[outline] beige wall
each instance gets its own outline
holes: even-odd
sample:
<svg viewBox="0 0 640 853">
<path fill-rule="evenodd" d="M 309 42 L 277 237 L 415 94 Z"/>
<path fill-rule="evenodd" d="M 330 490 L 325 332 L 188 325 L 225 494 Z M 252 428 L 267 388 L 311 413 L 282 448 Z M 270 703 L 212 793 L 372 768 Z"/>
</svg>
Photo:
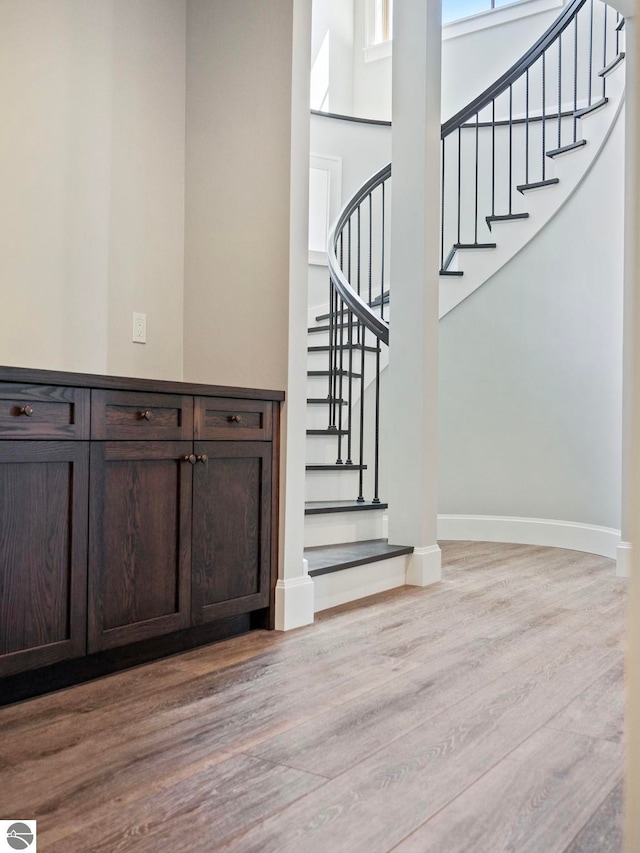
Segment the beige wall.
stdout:
<svg viewBox="0 0 640 853">
<path fill-rule="evenodd" d="M 183 272 L 185 0 L 0 0 L 0 106 L 2 117 L 0 140 L 0 363 L 41 368 L 129 374 L 153 377 L 182 378 L 182 302 Z M 148 313 L 149 343 L 143 347 L 131 341 L 132 310 Z"/>
<path fill-rule="evenodd" d="M 285 388 L 287 377 L 288 295 L 289 283 L 289 206 L 291 114 L 292 0 L 217 0 L 187 0 L 187 130 L 185 292 L 185 376 L 186 380 L 266 388 Z"/>
<path fill-rule="evenodd" d="M 186 5 L 184 0 L 114 0 L 112 83 L 111 192 L 109 211 L 109 272 L 108 373 L 158 378 L 182 379 L 185 155 L 185 51 Z M 147 345 L 131 342 L 133 311 L 147 313 Z"/>
</svg>

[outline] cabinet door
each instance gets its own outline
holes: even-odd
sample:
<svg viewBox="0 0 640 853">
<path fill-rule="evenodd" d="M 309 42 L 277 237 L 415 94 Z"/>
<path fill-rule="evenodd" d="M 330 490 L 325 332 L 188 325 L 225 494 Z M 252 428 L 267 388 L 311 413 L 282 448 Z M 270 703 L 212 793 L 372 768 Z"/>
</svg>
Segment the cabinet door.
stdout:
<svg viewBox="0 0 640 853">
<path fill-rule="evenodd" d="M 194 492 L 192 600 L 192 617 L 195 624 L 268 606 L 269 598 L 271 547 L 271 509 L 272 447 L 270 442 L 221 441 L 217 442 L 196 442 L 195 451 L 198 458 L 208 457 L 206 462 L 197 462 L 194 471 Z"/>
<path fill-rule="evenodd" d="M 1 441 L 0 446 L 0 675 L 7 675 L 84 654 L 86 649 L 87 509 L 89 451 L 87 442 L 59 441 Z"/>
<path fill-rule="evenodd" d="M 89 562 L 89 619 L 88 650 L 92 652 L 168 633 L 187 626 L 190 620 L 191 500 L 193 458 L 191 442 L 121 442 L 93 442 L 91 451 L 90 526 Z"/>
</svg>

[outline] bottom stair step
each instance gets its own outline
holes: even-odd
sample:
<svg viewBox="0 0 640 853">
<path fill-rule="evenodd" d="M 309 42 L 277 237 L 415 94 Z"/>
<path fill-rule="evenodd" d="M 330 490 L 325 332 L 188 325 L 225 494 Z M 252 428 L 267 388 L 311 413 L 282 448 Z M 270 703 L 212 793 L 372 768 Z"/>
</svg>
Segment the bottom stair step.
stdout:
<svg viewBox="0 0 640 853">
<path fill-rule="evenodd" d="M 305 549 L 304 555 L 308 562 L 308 574 L 312 577 L 327 574 L 362 565 L 412 553 L 414 547 L 392 545 L 385 539 L 375 539 L 360 542 L 344 543 L 325 546 L 318 546 Z"/>
<path fill-rule="evenodd" d="M 388 509 L 388 503 L 368 501 L 363 502 L 353 501 L 309 501 L 305 503 L 305 515 L 326 514 L 341 512 L 371 511 Z"/>
</svg>

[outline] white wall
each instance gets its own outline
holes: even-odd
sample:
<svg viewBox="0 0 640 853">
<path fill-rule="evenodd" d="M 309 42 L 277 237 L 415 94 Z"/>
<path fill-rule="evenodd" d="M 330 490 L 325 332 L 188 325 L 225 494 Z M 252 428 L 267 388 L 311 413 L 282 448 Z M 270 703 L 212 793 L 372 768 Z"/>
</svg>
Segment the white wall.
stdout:
<svg viewBox="0 0 640 853">
<path fill-rule="evenodd" d="M 182 286 L 184 166 L 184 3 L 180 0 L 0 0 L 0 101 L 2 105 L 2 133 L 0 137 L 0 182 L 4 191 L 0 222 L 0 362 L 19 366 L 180 378 L 182 354 Z M 145 346 L 131 344 L 131 311 L 145 311 L 149 317 L 149 343 Z"/>
<path fill-rule="evenodd" d="M 353 0 L 314 0 L 312 8 L 311 82 L 311 108 L 349 115 L 353 114 L 353 59 L 354 13 Z"/>
<path fill-rule="evenodd" d="M 440 513 L 551 518 L 620 529 L 623 206 L 623 121 L 619 121 L 598 162 L 575 194 L 550 223 L 518 256 L 440 322 Z"/>
<path fill-rule="evenodd" d="M 358 123 L 312 115 L 310 149 L 312 154 L 340 158 L 342 162 L 341 200 L 340 208 L 370 176 L 391 161 L 391 130 L 389 126 Z M 328 269 L 326 265 L 309 264 L 309 307 L 324 306 L 328 304 Z"/>
<path fill-rule="evenodd" d="M 442 119 L 447 119 L 480 93 L 522 55 L 557 17 L 562 9 L 558 6 L 486 28 L 465 32 L 469 28 L 456 23 L 443 26 L 442 63 Z M 391 116 L 391 56 L 365 62 L 365 10 L 367 0 L 355 0 L 353 51 L 353 114 L 361 117 L 388 120 Z M 504 15 L 504 9 L 478 17 L 481 21 L 498 20 Z M 520 8 L 527 10 L 539 8 L 540 0 L 530 0 Z"/>
<path fill-rule="evenodd" d="M 184 243 L 185 147 L 185 45 L 186 11 L 184 0 L 116 0 L 114 6 L 112 63 L 111 160 L 109 220 L 108 339 L 108 373 L 175 379 L 182 379 Z M 131 343 L 132 312 L 147 313 L 147 345 Z"/>
<path fill-rule="evenodd" d="M 187 7 L 187 136 L 185 290 L 185 380 L 265 388 L 285 388 L 287 379 L 289 256 L 289 211 L 291 108 L 292 0 L 274 0 L 266 5 L 248 0 L 189 0 Z"/>
<path fill-rule="evenodd" d="M 489 27 L 468 32 L 458 23 L 453 23 L 443 28 L 442 62 L 442 116 L 444 121 L 452 116 L 489 86 L 528 50 L 563 10 L 560 6 Z M 480 16 L 484 21 L 495 20 L 502 10 Z M 531 2 L 522 4 L 523 11 L 531 6 Z"/>
<path fill-rule="evenodd" d="M 354 0 L 355 13 L 354 18 L 353 67 L 354 94 L 353 98 L 354 114 L 361 117 L 387 120 L 391 120 L 391 67 L 392 63 L 391 56 L 381 58 L 371 62 L 365 62 L 366 26 L 366 4 L 369 0 Z"/>
</svg>

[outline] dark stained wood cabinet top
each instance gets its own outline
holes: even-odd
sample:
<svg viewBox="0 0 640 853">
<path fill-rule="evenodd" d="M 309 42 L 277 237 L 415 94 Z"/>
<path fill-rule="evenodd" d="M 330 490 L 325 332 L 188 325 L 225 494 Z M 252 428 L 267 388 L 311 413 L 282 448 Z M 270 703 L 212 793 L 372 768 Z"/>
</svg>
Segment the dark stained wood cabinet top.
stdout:
<svg viewBox="0 0 640 853">
<path fill-rule="evenodd" d="M 195 383 L 91 374 L 72 373 L 7 366 L 0 366 L 0 382 L 33 383 L 93 389 L 176 394 L 202 395 L 240 399 L 251 399 L 275 401 L 283 401 L 285 397 L 284 391 L 265 389 L 255 389 Z"/>
</svg>

